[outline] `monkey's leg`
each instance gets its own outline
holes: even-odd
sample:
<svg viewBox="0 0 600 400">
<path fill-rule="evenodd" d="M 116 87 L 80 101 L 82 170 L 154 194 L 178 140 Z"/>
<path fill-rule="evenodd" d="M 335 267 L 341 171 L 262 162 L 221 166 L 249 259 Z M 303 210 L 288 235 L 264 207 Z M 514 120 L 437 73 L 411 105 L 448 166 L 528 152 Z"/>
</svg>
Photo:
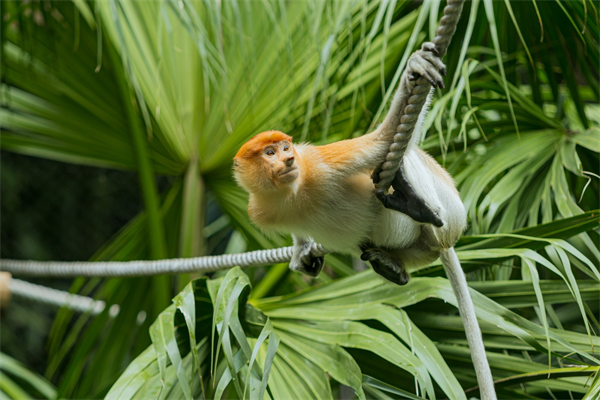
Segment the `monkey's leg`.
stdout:
<svg viewBox="0 0 600 400">
<path fill-rule="evenodd" d="M 391 194 L 387 196 L 381 188 L 376 191 L 376 195 L 385 207 L 391 209 L 404 213 L 416 221 L 423 223 L 430 223 L 437 227 L 443 226 L 443 222 L 436 211 L 430 208 L 422 197 L 416 193 L 413 187 L 407 179 L 403 163 L 402 162 L 391 184 L 395 191 Z M 376 170 L 373 175 L 373 182 L 378 181 L 378 171 Z"/>
<path fill-rule="evenodd" d="M 364 261 L 369 261 L 374 271 L 381 276 L 389 281 L 398 285 L 404 285 L 408 283 L 410 277 L 400 262 L 392 258 L 388 253 L 381 249 L 367 246 L 362 246 L 361 249 L 363 252 L 360 258 Z"/>
<path fill-rule="evenodd" d="M 409 99 L 414 82 L 421 77 L 425 78 L 434 87 L 444 88 L 442 76 L 446 75 L 446 68 L 439 57 L 439 53 L 435 45 L 430 42 L 425 42 L 420 50 L 411 55 L 399 90 L 400 96 L 397 108 L 390 111 L 396 114 L 393 124 L 401 124 L 405 117 L 412 122 L 415 118 L 410 115 L 400 116 L 410 108 Z M 398 170 L 395 175 L 392 185 L 395 191 L 388 196 L 381 188 L 376 191 L 376 195 L 385 207 L 404 213 L 418 222 L 429 223 L 441 228 L 443 223 L 436 211 L 430 208 L 424 199 L 418 195 L 406 177 L 406 173 L 401 158 Z M 401 153 L 402 157 L 410 141 L 410 134 L 403 133 L 400 128 L 404 125 L 399 125 L 397 136 L 402 134 L 405 138 L 392 144 L 390 151 Z M 380 166 L 372 175 L 373 182 L 377 184 L 379 180 Z"/>
<path fill-rule="evenodd" d="M 309 238 L 301 238 L 294 235 L 293 237 L 294 243 L 292 258 L 289 265 L 290 269 L 315 277 L 319 275 L 323 267 L 324 261 L 324 256 L 316 256 L 312 254 L 312 250 L 314 241 Z"/>
</svg>

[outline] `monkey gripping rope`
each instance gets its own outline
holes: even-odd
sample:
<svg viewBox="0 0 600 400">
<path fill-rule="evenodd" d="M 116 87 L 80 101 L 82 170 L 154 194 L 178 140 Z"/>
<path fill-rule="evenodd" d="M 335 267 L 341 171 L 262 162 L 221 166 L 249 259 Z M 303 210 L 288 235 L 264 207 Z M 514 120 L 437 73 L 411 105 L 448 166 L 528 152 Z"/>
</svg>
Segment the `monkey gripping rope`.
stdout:
<svg viewBox="0 0 600 400">
<path fill-rule="evenodd" d="M 493 379 L 486 355 L 481 333 L 465 277 L 453 247 L 442 250 L 441 257 L 443 266 L 454 291 L 470 349 L 482 400 L 496 400 L 496 396 Z M 399 168 L 422 109 L 431 90 L 431 85 L 425 78 L 421 77 L 414 81 L 406 80 L 404 83 L 411 86 L 407 104 L 402 111 L 399 125 L 379 174 L 379 182 L 374 186 L 378 189 L 388 190 Z M 449 0 L 444 10 L 444 15 L 436 32 L 436 36 L 433 40 L 441 59 L 446 54 L 448 46 L 455 31 L 462 11 L 464 0 Z"/>
<path fill-rule="evenodd" d="M 407 84 L 413 86 L 411 92 L 408 103 L 402 111 L 402 115 L 400 119 L 400 124 L 397 128 L 397 133 L 394 137 L 385 161 L 381 167 L 381 171 L 379 175 L 379 181 L 375 186 L 379 189 L 388 190 L 398 170 L 420 114 L 431 89 L 431 85 L 425 78 L 421 77 L 414 81 L 407 80 Z M 444 15 L 441 19 L 440 24 L 436 32 L 436 36 L 433 40 L 441 59 L 446 54 L 448 46 L 456 29 L 461 13 L 464 2 L 464 0 L 448 0 L 448 3 L 444 10 Z"/>
</svg>

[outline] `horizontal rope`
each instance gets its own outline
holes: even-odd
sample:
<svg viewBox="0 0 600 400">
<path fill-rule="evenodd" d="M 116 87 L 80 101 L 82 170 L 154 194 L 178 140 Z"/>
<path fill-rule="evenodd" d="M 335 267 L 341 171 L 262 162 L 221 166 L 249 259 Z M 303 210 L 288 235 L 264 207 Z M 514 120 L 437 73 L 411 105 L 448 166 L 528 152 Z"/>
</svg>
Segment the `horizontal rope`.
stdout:
<svg viewBox="0 0 600 400">
<path fill-rule="evenodd" d="M 18 260 L 0 259 L 0 271 L 10 272 L 14 275 L 42 277 L 129 277 L 198 272 L 210 272 L 240 266 L 241 268 L 281 263 L 291 260 L 293 246 L 274 249 L 260 250 L 244 253 L 188 258 L 119 262 L 69 262 Z M 316 254 L 323 255 L 327 252 L 318 244 L 313 244 L 313 250 Z"/>
<path fill-rule="evenodd" d="M 43 303 L 71 309 L 82 312 L 89 312 L 94 315 L 100 314 L 105 309 L 105 302 L 100 300 L 95 300 L 91 298 L 79 295 L 72 294 L 67 292 L 38 285 L 17 279 L 11 279 L 9 286 L 11 292 L 13 296 L 32 300 Z"/>
</svg>

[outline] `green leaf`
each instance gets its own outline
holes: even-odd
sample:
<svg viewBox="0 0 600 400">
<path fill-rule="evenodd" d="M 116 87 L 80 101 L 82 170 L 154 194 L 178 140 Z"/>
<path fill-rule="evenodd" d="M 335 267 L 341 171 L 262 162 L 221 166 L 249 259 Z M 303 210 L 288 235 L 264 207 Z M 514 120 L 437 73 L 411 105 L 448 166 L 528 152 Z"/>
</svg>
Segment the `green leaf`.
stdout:
<svg viewBox="0 0 600 400">
<path fill-rule="evenodd" d="M 418 396 L 411 393 L 394 387 L 381 381 L 367 375 L 363 375 L 363 385 L 367 388 L 371 389 L 376 389 L 396 395 L 401 396 L 401 398 L 405 398 L 415 400 L 421 400 L 425 398 Z"/>
<path fill-rule="evenodd" d="M 38 393 L 46 399 L 56 399 L 56 389 L 47 381 L 35 373 L 31 371 L 14 359 L 3 353 L 0 353 L 0 369 L 2 376 L 0 380 L 0 390 L 14 398 L 33 398 L 24 389 L 20 387 L 12 380 L 8 377 L 9 375 L 18 378 L 21 382 L 34 389 L 31 392 L 37 399 Z"/>
<path fill-rule="evenodd" d="M 512 376 L 495 381 L 495 386 L 498 388 L 505 386 L 517 385 L 526 382 L 538 380 L 543 380 L 552 378 L 557 379 L 578 376 L 584 376 L 589 377 L 591 373 L 598 373 L 598 367 L 571 367 L 569 368 L 557 368 Z"/>
<path fill-rule="evenodd" d="M 150 346 L 131 363 L 111 388 L 105 398 L 108 399 L 127 399 L 132 398 L 135 393 L 139 391 L 149 377 L 153 375 L 150 371 L 154 370 L 158 370 L 158 366 L 162 361 L 157 361 L 157 354 L 153 346 Z M 161 382 L 165 380 L 163 372 L 161 370 Z"/>
<path fill-rule="evenodd" d="M 490 248 L 511 248 L 526 247 L 534 250 L 544 248 L 544 241 L 531 238 L 557 238 L 568 239 L 580 233 L 589 231 L 596 228 L 600 225 L 600 210 L 593 210 L 583 214 L 579 214 L 569 218 L 555 220 L 549 223 L 539 225 L 514 231 L 512 235 L 489 235 L 463 236 L 456 245 L 457 249 L 464 250 Z"/>
<path fill-rule="evenodd" d="M 354 389 L 359 398 L 364 398 L 360 368 L 350 355 L 340 347 L 312 341 L 290 332 L 279 331 L 278 334 L 283 344 L 294 350 L 326 372 L 335 380 L 348 386 Z"/>
<path fill-rule="evenodd" d="M 312 322 L 310 326 L 299 324 L 290 324 L 282 321 L 273 323 L 276 328 L 292 332 L 309 340 L 317 341 L 326 344 L 355 348 L 359 348 L 370 351 L 389 361 L 412 374 L 419 383 L 422 389 L 430 395 L 433 391 L 433 386 L 428 373 L 421 361 L 408 349 L 392 335 L 369 328 L 361 323 L 342 321 L 338 323 Z"/>
<path fill-rule="evenodd" d="M 305 384 L 310 394 L 310 398 L 321 399 L 333 399 L 328 377 L 325 371 L 317 366 L 303 355 L 297 352 L 285 344 L 280 343 L 277 353 L 278 357 L 285 361 L 290 368 L 299 376 L 299 380 Z"/>
<path fill-rule="evenodd" d="M 600 128 L 596 127 L 593 127 L 588 130 L 580 132 L 571 137 L 574 142 L 584 147 L 597 153 L 600 153 Z"/>
<path fill-rule="evenodd" d="M 600 374 L 596 371 L 595 376 L 595 377 L 589 389 L 583 398 L 585 400 L 592 400 L 596 398 L 600 395 Z"/>
<path fill-rule="evenodd" d="M 159 367 L 161 375 L 161 379 L 164 383 L 166 376 L 167 355 L 176 372 L 179 384 L 186 399 L 191 399 L 191 391 L 188 378 L 183 367 L 182 360 L 176 340 L 173 328 L 173 324 L 176 308 L 174 303 L 162 312 L 150 328 L 150 333 L 158 358 Z"/>
</svg>

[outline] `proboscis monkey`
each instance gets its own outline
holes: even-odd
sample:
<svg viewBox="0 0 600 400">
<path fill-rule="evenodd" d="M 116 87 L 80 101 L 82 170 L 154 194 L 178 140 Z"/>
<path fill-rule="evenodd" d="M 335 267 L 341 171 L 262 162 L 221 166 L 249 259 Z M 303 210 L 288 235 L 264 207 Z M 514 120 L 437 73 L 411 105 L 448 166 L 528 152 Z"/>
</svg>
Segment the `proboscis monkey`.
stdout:
<svg viewBox="0 0 600 400">
<path fill-rule="evenodd" d="M 461 235 L 466 223 L 466 214 L 452 178 L 435 160 L 417 146 L 418 132 L 395 146 L 407 146 L 402 165 L 393 183 L 394 193 L 387 195 L 375 191 L 370 175 L 377 179 L 378 167 L 385 158 L 395 135 L 400 113 L 408 100 L 406 81 L 424 77 L 434 86 L 443 87 L 442 76 L 447 72 L 433 43 L 425 43 L 422 48 L 411 56 L 388 114 L 383 123 L 373 132 L 357 138 L 320 146 L 305 144 L 293 144 L 290 136 L 278 131 L 269 131 L 258 134 L 241 147 L 234 159 L 234 172 L 237 182 L 250 194 L 248 210 L 251 220 L 266 233 L 293 234 L 294 250 L 290 268 L 313 276 L 318 275 L 323 265 L 323 257 L 314 253 L 313 241 L 321 244 L 327 251 L 351 254 L 369 262 L 377 273 L 390 281 L 402 285 L 408 282 L 410 268 L 428 264 L 438 258 L 442 249 L 452 247 Z M 418 118 L 424 120 L 427 106 Z"/>
</svg>

